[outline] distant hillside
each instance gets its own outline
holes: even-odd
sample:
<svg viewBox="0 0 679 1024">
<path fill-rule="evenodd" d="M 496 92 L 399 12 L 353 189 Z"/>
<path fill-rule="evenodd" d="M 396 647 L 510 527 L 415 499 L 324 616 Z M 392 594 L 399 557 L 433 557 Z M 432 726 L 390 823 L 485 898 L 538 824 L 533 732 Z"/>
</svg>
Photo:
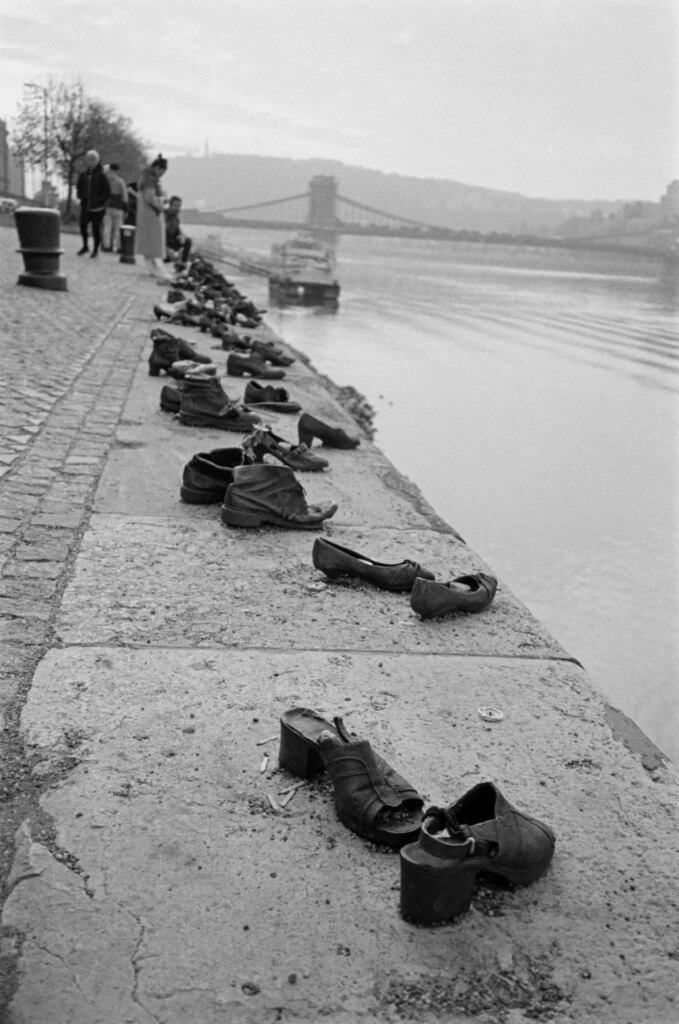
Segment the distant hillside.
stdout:
<svg viewBox="0 0 679 1024">
<path fill-rule="evenodd" d="M 314 159 L 305 160 L 239 155 L 214 154 L 206 157 L 172 157 L 167 176 L 167 188 L 183 197 L 185 206 L 214 210 L 266 201 L 306 192 L 311 178 L 316 174 L 333 175 L 337 180 L 340 193 L 348 198 L 393 214 L 453 229 L 544 234 L 556 233 L 564 222 L 577 217 L 589 217 L 596 209 L 606 216 L 620 210 L 624 202 L 572 200 L 564 201 L 527 197 L 520 194 L 492 190 L 443 179 L 424 179 L 380 172 L 328 160 Z"/>
</svg>

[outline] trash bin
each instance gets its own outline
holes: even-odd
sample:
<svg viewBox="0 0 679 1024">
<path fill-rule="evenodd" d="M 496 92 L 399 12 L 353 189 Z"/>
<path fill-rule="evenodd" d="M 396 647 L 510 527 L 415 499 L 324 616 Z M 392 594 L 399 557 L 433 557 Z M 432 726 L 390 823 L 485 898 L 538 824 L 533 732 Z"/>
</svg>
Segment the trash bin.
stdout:
<svg viewBox="0 0 679 1024">
<path fill-rule="evenodd" d="M 119 259 L 120 263 L 135 264 L 136 260 L 135 255 L 135 237 L 136 227 L 133 225 L 123 225 L 120 229 L 120 250 L 121 254 Z"/>
<path fill-rule="evenodd" d="M 59 270 L 60 257 L 64 250 L 60 246 L 60 215 L 57 210 L 39 207 L 18 207 L 14 212 L 15 221 L 21 247 L 17 251 L 23 255 L 25 272 L 19 275 L 18 284 L 50 290 L 67 290 L 67 279 Z"/>
</svg>

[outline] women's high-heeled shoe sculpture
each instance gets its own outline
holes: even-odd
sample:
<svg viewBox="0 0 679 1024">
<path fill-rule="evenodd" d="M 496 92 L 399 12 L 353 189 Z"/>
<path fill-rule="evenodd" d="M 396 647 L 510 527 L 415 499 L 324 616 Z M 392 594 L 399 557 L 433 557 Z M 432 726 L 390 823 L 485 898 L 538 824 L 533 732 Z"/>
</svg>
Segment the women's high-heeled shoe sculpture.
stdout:
<svg viewBox="0 0 679 1024">
<path fill-rule="evenodd" d="M 412 786 L 373 751 L 369 742 L 349 735 L 340 717 L 335 717 L 333 725 L 313 710 L 295 707 L 281 717 L 279 765 L 292 774 L 305 779 L 327 770 L 334 787 L 335 806 L 339 819 L 349 830 L 370 841 L 398 848 L 414 839 L 418 834 L 422 820 L 423 800 Z"/>
<path fill-rule="evenodd" d="M 312 564 L 332 580 L 342 576 L 349 576 L 364 580 L 382 589 L 393 591 L 410 591 L 416 579 L 435 580 L 434 574 L 414 561 L 406 559 L 401 562 L 392 564 L 377 562 L 367 557 L 326 538 L 317 538 L 312 549 Z"/>
<path fill-rule="evenodd" d="M 303 412 L 298 422 L 298 434 L 300 442 L 310 447 L 314 437 L 319 439 L 325 446 L 341 449 L 351 449 L 357 447 L 360 443 L 360 439 L 349 435 L 341 428 L 330 426 L 306 412 Z"/>
<path fill-rule="evenodd" d="M 258 427 L 252 434 L 244 440 L 243 447 L 252 451 L 255 461 L 262 462 L 266 453 L 271 455 L 290 468 L 297 471 L 321 471 L 328 467 L 328 461 L 310 452 L 305 444 L 293 445 L 272 432 L 269 427 Z"/>
<path fill-rule="evenodd" d="M 467 911 L 470 907 L 477 875 L 482 872 L 499 876 L 514 884 L 525 885 L 540 877 L 552 860 L 555 846 L 555 834 L 546 824 L 514 808 L 493 783 L 483 782 L 474 787 L 456 802 L 445 808 L 432 807 L 427 810 L 418 840 L 400 850 L 401 878 L 401 914 L 412 923 L 428 925 L 442 924 Z"/>
<path fill-rule="evenodd" d="M 433 582 L 425 579 L 418 579 L 414 582 L 410 598 L 411 608 L 424 619 L 433 618 L 461 612 L 468 613 L 482 611 L 490 605 L 496 593 L 497 581 L 492 575 L 481 573 L 465 575 L 446 583 Z"/>
</svg>

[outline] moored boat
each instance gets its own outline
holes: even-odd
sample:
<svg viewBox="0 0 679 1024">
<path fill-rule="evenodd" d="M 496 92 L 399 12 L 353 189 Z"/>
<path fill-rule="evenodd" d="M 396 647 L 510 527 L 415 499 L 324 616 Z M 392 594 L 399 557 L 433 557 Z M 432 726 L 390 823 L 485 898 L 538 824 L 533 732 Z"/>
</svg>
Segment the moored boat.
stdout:
<svg viewBox="0 0 679 1024">
<path fill-rule="evenodd" d="M 282 243 L 274 244 L 271 255 L 271 265 L 269 271 L 269 300 L 279 305 L 312 305 L 336 309 L 339 303 L 340 286 L 336 276 L 336 263 L 334 250 L 316 239 L 312 235 L 301 234 Z"/>
</svg>

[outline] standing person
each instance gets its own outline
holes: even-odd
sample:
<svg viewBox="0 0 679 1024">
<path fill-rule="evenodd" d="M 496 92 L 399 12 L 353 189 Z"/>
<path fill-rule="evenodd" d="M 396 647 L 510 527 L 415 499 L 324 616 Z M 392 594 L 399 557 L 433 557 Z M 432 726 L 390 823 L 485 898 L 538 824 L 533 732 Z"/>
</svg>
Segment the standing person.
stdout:
<svg viewBox="0 0 679 1024">
<path fill-rule="evenodd" d="M 120 230 L 127 207 L 128 198 L 126 185 L 119 173 L 120 169 L 118 163 L 111 163 L 106 173 L 110 187 L 111 193 L 107 202 L 104 220 L 104 243 L 101 248 L 105 251 L 114 252 L 120 252 Z"/>
<path fill-rule="evenodd" d="M 96 150 L 91 150 L 86 153 L 85 159 L 86 167 L 77 178 L 76 193 L 81 205 L 80 216 L 80 228 L 83 244 L 77 255 L 82 255 L 88 252 L 88 225 L 91 223 L 93 243 L 91 258 L 97 257 L 101 242 L 101 226 L 110 192 L 110 186 L 101 164 L 99 155 Z"/>
<path fill-rule="evenodd" d="M 165 251 L 165 231 L 163 193 L 159 182 L 168 167 L 167 161 L 160 153 L 144 171 L 139 184 L 136 232 L 136 252 L 145 258 L 147 269 L 160 280 L 170 279 L 163 266 Z"/>
<path fill-rule="evenodd" d="M 171 259 L 173 253 L 183 264 L 188 262 L 192 246 L 192 239 L 182 232 L 180 224 L 180 215 L 182 204 L 181 198 L 175 195 L 171 197 L 165 213 L 167 258 Z"/>
</svg>

